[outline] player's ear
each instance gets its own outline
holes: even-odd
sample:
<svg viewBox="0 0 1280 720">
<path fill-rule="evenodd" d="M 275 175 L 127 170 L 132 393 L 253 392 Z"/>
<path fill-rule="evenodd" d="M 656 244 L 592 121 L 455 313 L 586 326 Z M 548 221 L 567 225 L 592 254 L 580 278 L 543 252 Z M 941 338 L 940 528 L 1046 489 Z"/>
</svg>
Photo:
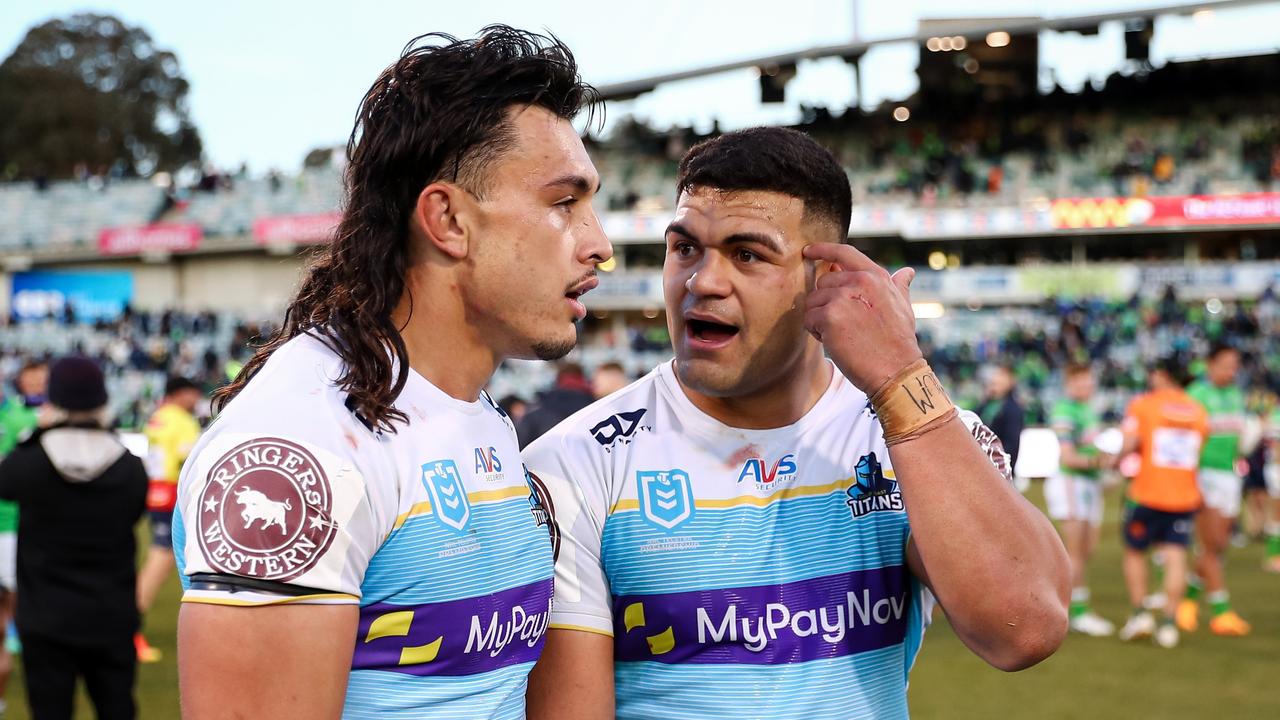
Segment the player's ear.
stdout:
<svg viewBox="0 0 1280 720">
<path fill-rule="evenodd" d="M 417 231 L 416 235 L 422 236 L 430 246 L 454 260 L 465 258 L 469 250 L 469 233 L 467 220 L 470 214 L 471 199 L 468 193 L 455 185 L 443 182 L 433 182 L 425 187 L 419 195 L 410 219 L 411 228 Z"/>
</svg>

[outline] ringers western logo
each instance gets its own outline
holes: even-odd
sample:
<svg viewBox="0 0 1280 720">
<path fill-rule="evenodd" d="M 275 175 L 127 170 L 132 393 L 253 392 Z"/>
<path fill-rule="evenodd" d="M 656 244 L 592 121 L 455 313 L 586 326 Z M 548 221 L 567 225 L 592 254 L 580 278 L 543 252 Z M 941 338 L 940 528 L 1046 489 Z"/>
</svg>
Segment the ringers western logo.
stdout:
<svg viewBox="0 0 1280 720">
<path fill-rule="evenodd" d="M 300 445 L 278 438 L 260 438 L 241 444 L 223 455 L 209 471 L 207 483 L 201 494 L 197 525 L 200 549 L 211 569 L 271 581 L 282 581 L 298 577 L 316 564 L 333 540 L 337 528 L 331 519 L 332 496 L 329 481 L 316 457 Z"/>
</svg>

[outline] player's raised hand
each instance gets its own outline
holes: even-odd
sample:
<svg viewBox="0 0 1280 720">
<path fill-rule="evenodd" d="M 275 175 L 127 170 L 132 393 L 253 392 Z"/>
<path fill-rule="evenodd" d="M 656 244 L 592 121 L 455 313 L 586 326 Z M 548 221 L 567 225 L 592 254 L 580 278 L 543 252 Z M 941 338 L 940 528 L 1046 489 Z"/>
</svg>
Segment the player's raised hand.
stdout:
<svg viewBox="0 0 1280 720">
<path fill-rule="evenodd" d="M 910 268 L 903 268 L 892 275 L 854 247 L 835 243 L 818 243 L 804 247 L 803 254 L 806 259 L 816 261 L 820 270 L 828 269 L 817 278 L 815 290 L 809 293 L 806 302 L 805 326 L 823 345 L 836 366 L 858 388 L 870 394 L 908 365 L 922 357 L 915 333 L 915 319 L 910 300 L 909 286 L 916 272 Z"/>
</svg>

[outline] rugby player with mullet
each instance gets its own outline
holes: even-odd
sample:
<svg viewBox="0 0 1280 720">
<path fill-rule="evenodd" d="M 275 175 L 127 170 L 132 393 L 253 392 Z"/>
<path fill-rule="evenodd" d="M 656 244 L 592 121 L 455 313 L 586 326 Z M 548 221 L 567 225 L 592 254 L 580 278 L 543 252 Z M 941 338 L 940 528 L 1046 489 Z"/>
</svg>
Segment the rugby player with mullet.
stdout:
<svg viewBox="0 0 1280 720">
<path fill-rule="evenodd" d="M 546 514 L 526 478 L 511 421 L 481 390 L 504 358 L 557 359 L 572 349 L 584 308 L 579 297 L 596 285 L 595 267 L 613 254 L 590 203 L 600 180 L 571 121 L 595 100 L 567 47 L 552 38 L 494 25 L 469 41 L 436 34 L 419 37 L 381 74 L 363 99 L 349 146 L 341 224 L 307 273 L 278 333 L 261 347 L 234 383 L 220 393 L 221 412 L 182 470 L 173 540 L 185 587 L 178 631 L 181 700 L 184 718 L 415 718 L 524 718 L 526 678 L 544 643 L 554 571 Z"/>
<path fill-rule="evenodd" d="M 664 294 L 675 358 L 631 385 L 587 407 L 525 449 L 533 482 L 547 489 L 557 552 L 555 596 L 546 649 L 529 680 L 529 718 L 542 720 L 743 718 L 817 720 L 906 718 L 906 684 L 936 598 L 963 643 L 991 665 L 1010 672 L 1031 666 L 1053 653 L 1066 634 L 1070 568 L 1064 548 L 1049 520 L 1014 489 L 1000 441 L 971 413 L 956 411 L 917 344 L 910 292 L 911 268 L 891 274 L 847 243 L 852 203 L 847 176 L 833 155 L 801 132 L 758 127 L 721 136 L 691 148 L 678 169 L 676 214 L 666 231 Z"/>
</svg>

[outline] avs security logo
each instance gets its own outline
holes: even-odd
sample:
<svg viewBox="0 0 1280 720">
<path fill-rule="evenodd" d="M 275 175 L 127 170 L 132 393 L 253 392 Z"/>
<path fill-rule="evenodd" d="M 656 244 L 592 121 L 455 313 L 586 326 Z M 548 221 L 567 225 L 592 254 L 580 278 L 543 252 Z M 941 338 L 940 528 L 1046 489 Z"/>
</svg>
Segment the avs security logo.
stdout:
<svg viewBox="0 0 1280 720">
<path fill-rule="evenodd" d="M 495 447 L 491 446 L 487 448 L 480 447 L 474 448 L 474 472 L 477 477 L 489 482 L 501 482 L 505 477 L 502 464 Z"/>
<path fill-rule="evenodd" d="M 649 522 L 665 530 L 670 531 L 693 516 L 694 506 L 689 474 L 681 469 L 659 471 L 637 471 L 638 494 L 643 517 Z"/>
<path fill-rule="evenodd" d="M 461 532 L 465 529 L 470 516 L 470 507 L 465 487 L 455 462 L 450 459 L 442 459 L 421 464 L 422 474 L 421 480 L 429 494 L 434 514 L 443 525 Z"/>
<path fill-rule="evenodd" d="M 224 454 L 210 469 L 206 485 L 200 495 L 197 525 L 200 549 L 209 566 L 216 571 L 273 581 L 284 581 L 298 577 L 314 566 L 332 542 L 337 528 L 331 519 L 332 499 L 329 479 L 315 456 L 298 444 L 278 438 L 259 438 L 239 445 Z"/>
<path fill-rule="evenodd" d="M 630 444 L 632 437 L 640 431 L 652 431 L 652 425 L 641 425 L 641 420 L 646 413 L 648 409 L 642 408 L 637 410 L 615 414 L 597 424 L 591 428 L 590 432 L 594 438 L 607 452 L 611 452 L 615 444 L 621 441 L 623 445 Z"/>
<path fill-rule="evenodd" d="M 769 492 L 780 488 L 794 480 L 798 472 L 798 467 L 796 456 L 792 453 L 787 453 L 776 461 L 770 467 L 762 457 L 754 457 L 746 459 L 739 476 L 737 482 L 752 481 L 758 490 L 764 492 Z"/>
<path fill-rule="evenodd" d="M 901 495 L 897 481 L 884 477 L 881 465 L 874 452 L 861 457 L 855 468 L 855 484 L 846 491 L 849 497 L 846 503 L 850 508 L 853 518 L 857 519 L 876 511 L 900 511 L 904 509 Z"/>
</svg>

